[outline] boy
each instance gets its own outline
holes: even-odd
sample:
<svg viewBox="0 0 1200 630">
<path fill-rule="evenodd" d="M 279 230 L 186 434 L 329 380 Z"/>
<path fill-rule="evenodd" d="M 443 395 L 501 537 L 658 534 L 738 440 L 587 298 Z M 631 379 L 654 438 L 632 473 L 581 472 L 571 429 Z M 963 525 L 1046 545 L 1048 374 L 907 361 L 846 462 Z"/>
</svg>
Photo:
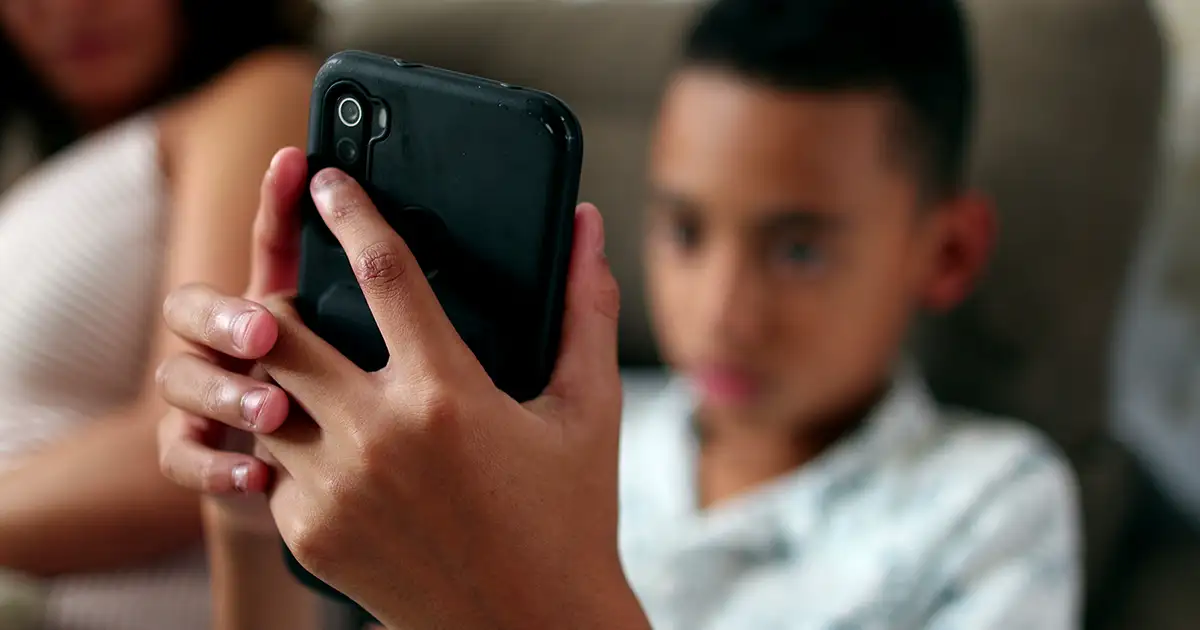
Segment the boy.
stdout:
<svg viewBox="0 0 1200 630">
<path fill-rule="evenodd" d="M 1029 430 L 938 410 L 912 371 L 897 365 L 905 331 L 917 308 L 948 309 L 962 298 L 984 265 L 993 232 L 992 216 L 962 181 L 974 94 L 964 21 L 954 0 L 724 0 L 704 14 L 687 40 L 685 62 L 666 91 L 651 157 L 652 198 L 646 252 L 650 304 L 662 353 L 679 378 L 654 401 L 627 401 L 622 447 L 621 536 L 626 571 L 655 628 L 1068 628 L 1077 626 L 1079 578 L 1074 480 L 1056 453 Z"/>
</svg>

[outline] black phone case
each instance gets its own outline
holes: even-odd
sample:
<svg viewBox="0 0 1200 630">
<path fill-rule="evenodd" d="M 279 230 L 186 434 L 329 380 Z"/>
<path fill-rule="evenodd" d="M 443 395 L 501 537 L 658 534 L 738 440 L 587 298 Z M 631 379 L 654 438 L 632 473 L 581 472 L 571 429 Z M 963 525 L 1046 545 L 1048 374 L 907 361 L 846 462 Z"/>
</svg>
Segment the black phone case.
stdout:
<svg viewBox="0 0 1200 630">
<path fill-rule="evenodd" d="M 356 178 L 412 250 L 451 322 L 499 389 L 521 402 L 536 397 L 546 387 L 557 358 L 582 157 L 582 133 L 577 119 L 565 104 L 547 93 L 363 52 L 345 51 L 328 58 L 315 79 L 311 103 L 308 147 L 310 175 L 339 161 L 333 145 L 335 107 L 343 89 L 359 90 L 389 108 L 387 134 L 373 143 L 368 164 Z M 362 368 L 371 371 L 385 367 L 389 355 L 344 253 L 305 194 L 302 215 L 302 250 L 296 307 L 306 324 Z M 345 598 L 305 570 L 288 551 L 289 566 L 304 583 L 331 596 Z"/>
</svg>

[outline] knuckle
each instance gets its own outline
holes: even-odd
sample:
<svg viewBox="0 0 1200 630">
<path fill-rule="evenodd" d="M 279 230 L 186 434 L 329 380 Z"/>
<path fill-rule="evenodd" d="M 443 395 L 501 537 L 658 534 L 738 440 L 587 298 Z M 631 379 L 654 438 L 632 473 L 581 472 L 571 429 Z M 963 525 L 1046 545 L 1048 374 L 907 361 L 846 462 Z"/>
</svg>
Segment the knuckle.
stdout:
<svg viewBox="0 0 1200 630">
<path fill-rule="evenodd" d="M 169 292 L 162 302 L 162 316 L 168 327 L 174 330 L 176 322 L 175 314 L 178 312 L 180 302 L 182 298 L 181 294 L 188 287 L 180 287 Z"/>
<path fill-rule="evenodd" d="M 255 244 L 261 246 L 265 244 L 270 244 L 274 240 L 270 238 L 271 234 L 270 225 L 267 219 L 268 216 L 261 204 L 254 218 L 252 226 L 252 239 Z"/>
<path fill-rule="evenodd" d="M 348 540 L 345 527 L 338 525 L 349 522 L 340 505 L 338 498 L 327 494 L 317 501 L 308 503 L 288 524 L 285 539 L 294 556 L 304 567 L 316 576 L 327 576 L 340 562 L 344 562 L 354 544 L 354 540 Z"/>
<path fill-rule="evenodd" d="M 285 534 L 288 545 L 296 559 L 308 570 L 315 575 L 327 575 L 328 569 L 338 556 L 333 536 L 326 525 L 327 518 L 315 518 L 310 514 L 306 514 L 291 523 Z"/>
<path fill-rule="evenodd" d="M 186 283 L 170 291 L 165 298 L 163 302 L 163 313 L 168 316 L 176 312 L 188 302 L 190 296 L 194 294 L 197 290 L 203 288 L 203 285 L 196 283 Z"/>
<path fill-rule="evenodd" d="M 348 436 L 356 463 L 367 463 L 379 457 L 380 443 L 379 431 L 371 423 L 362 423 L 349 427 Z"/>
<path fill-rule="evenodd" d="M 219 417 L 234 393 L 227 377 L 211 375 L 206 377 L 199 378 L 196 382 L 198 398 L 195 402 L 204 417 L 211 418 Z"/>
<path fill-rule="evenodd" d="M 268 209 L 260 207 L 254 221 L 252 229 L 253 239 L 257 246 L 269 252 L 285 252 L 289 253 L 298 249 L 298 243 L 293 239 L 281 238 L 278 222 Z"/>
<path fill-rule="evenodd" d="M 225 334 L 228 328 L 229 318 L 223 316 L 225 304 L 220 298 L 207 301 L 203 308 L 196 310 L 197 329 L 200 342 L 210 347 Z"/>
<path fill-rule="evenodd" d="M 289 321 L 297 318 L 293 302 L 291 296 L 282 294 L 272 294 L 261 299 L 261 305 L 278 321 Z"/>
<path fill-rule="evenodd" d="M 359 282 L 365 290 L 380 290 L 390 286 L 403 277 L 406 271 L 404 263 L 393 245 L 386 242 L 378 242 L 363 249 L 357 256 L 353 266 L 355 274 Z"/>
<path fill-rule="evenodd" d="M 327 209 L 328 214 L 335 220 L 342 220 L 354 217 L 373 207 L 364 195 L 359 193 L 354 186 L 350 186 L 348 180 L 339 180 L 328 184 Z"/>
<path fill-rule="evenodd" d="M 196 283 L 190 283 L 175 289 L 168 293 L 162 304 L 162 313 L 163 319 L 169 329 L 177 333 L 189 333 L 194 310 L 193 305 L 196 301 L 196 297 L 203 294 L 206 289 L 204 285 Z"/>
<path fill-rule="evenodd" d="M 355 482 L 358 478 L 357 475 L 341 473 L 324 476 L 321 482 L 322 488 L 322 495 L 325 499 L 325 515 L 331 520 L 337 521 L 352 511 L 351 506 L 356 502 Z"/>
<path fill-rule="evenodd" d="M 620 312 L 620 304 L 621 300 L 619 286 L 611 274 L 608 274 L 601 286 L 597 294 L 596 301 L 596 308 L 599 313 L 608 318 L 614 321 L 618 320 Z"/>
<path fill-rule="evenodd" d="M 422 392 L 418 404 L 417 415 L 421 424 L 430 427 L 451 425 L 457 422 L 461 411 L 456 393 L 452 388 L 441 381 L 435 380 L 422 388 Z"/>
<path fill-rule="evenodd" d="M 202 458 L 199 465 L 199 471 L 200 491 L 207 493 L 214 493 L 220 491 L 224 487 L 227 476 L 215 457 L 211 454 Z"/>
<path fill-rule="evenodd" d="M 157 367 L 155 373 L 155 382 L 160 393 L 170 401 L 170 392 L 168 386 L 172 379 L 178 359 L 178 355 L 167 358 L 161 361 Z"/>
<path fill-rule="evenodd" d="M 355 434 L 355 447 L 358 455 L 356 465 L 351 471 L 352 477 L 360 483 L 370 486 L 375 484 L 390 472 L 394 471 L 395 464 L 399 460 L 395 449 L 390 439 L 375 432 L 360 431 Z M 332 493 L 341 499 L 340 504 L 346 504 L 349 497 L 345 495 L 348 489 L 344 484 L 340 487 L 331 488 Z"/>
<path fill-rule="evenodd" d="M 392 423 L 372 422 L 358 422 L 348 427 L 347 436 L 352 455 L 352 460 L 347 467 L 343 469 L 344 475 L 328 479 L 324 490 L 333 500 L 334 505 L 344 507 L 352 503 L 350 492 L 353 488 L 372 483 L 379 468 L 395 464 L 398 446 Z M 363 413 L 364 418 L 378 419 L 388 417 L 380 408 Z"/>
<path fill-rule="evenodd" d="M 174 444 L 168 442 L 160 445 L 159 454 L 159 468 L 163 475 L 169 479 L 177 483 L 181 481 L 177 471 L 175 452 L 177 450 Z"/>
<path fill-rule="evenodd" d="M 179 412 L 172 409 L 161 417 L 156 428 L 156 441 L 158 449 L 159 461 L 161 464 L 174 435 L 178 432 L 175 427 L 177 417 Z"/>
</svg>

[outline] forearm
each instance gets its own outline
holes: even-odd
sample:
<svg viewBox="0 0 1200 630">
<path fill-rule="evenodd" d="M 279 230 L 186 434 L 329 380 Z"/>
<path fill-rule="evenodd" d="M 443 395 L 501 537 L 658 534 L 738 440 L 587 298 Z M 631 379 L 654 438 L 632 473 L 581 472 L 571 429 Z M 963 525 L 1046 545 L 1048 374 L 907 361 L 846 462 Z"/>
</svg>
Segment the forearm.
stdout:
<svg viewBox="0 0 1200 630">
<path fill-rule="evenodd" d="M 162 476 L 158 468 L 154 415 L 160 409 L 149 405 L 99 421 L 58 444 L 19 463 L 18 467 L 0 475 L 0 566 L 39 576 L 114 569 L 145 562 L 200 540 L 199 502 L 195 495 L 173 485 Z"/>
<path fill-rule="evenodd" d="M 212 587 L 214 630 L 318 630 L 321 617 L 320 597 L 303 586 L 291 575 L 284 562 L 279 535 L 247 530 L 235 523 L 231 524 L 225 512 L 214 503 L 205 503 L 204 512 Z"/>
</svg>

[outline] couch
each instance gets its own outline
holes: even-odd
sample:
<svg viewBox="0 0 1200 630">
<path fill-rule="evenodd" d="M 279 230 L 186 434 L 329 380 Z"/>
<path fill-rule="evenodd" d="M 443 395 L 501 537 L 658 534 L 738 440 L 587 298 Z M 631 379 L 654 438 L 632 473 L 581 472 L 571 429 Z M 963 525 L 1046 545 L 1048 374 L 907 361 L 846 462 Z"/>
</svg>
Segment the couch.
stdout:
<svg viewBox="0 0 1200 630">
<path fill-rule="evenodd" d="M 1110 437 L 1109 354 L 1119 299 L 1139 230 L 1154 197 L 1165 74 L 1165 48 L 1154 13 L 1144 0 L 965 0 L 976 36 L 982 83 L 981 116 L 973 160 L 972 181 L 995 200 L 1001 216 L 1002 234 L 993 264 L 976 296 L 951 315 L 921 323 L 912 345 L 940 399 L 1028 419 L 1052 436 L 1072 461 L 1080 477 L 1086 521 L 1089 628 L 1192 629 L 1200 622 L 1200 599 L 1185 590 L 1200 574 L 1196 542 L 1125 450 Z M 333 6 L 322 44 L 327 50 L 357 47 L 547 90 L 567 100 L 583 122 L 586 141 L 582 198 L 596 202 L 608 218 L 610 259 L 623 290 L 620 357 L 627 367 L 654 366 L 656 356 L 645 315 L 639 258 L 645 146 L 660 90 L 674 63 L 680 35 L 698 6 L 693 1 L 431 0 L 378 0 Z"/>
</svg>

